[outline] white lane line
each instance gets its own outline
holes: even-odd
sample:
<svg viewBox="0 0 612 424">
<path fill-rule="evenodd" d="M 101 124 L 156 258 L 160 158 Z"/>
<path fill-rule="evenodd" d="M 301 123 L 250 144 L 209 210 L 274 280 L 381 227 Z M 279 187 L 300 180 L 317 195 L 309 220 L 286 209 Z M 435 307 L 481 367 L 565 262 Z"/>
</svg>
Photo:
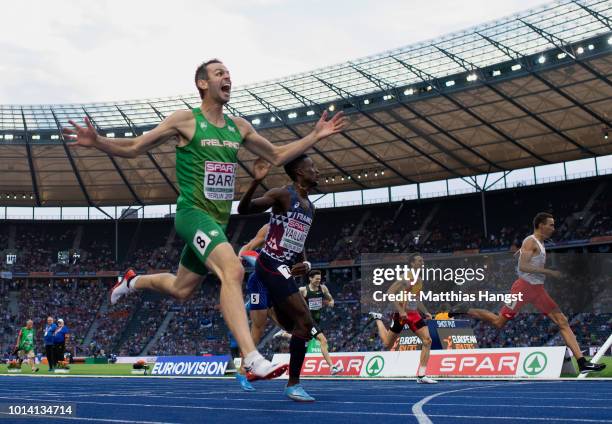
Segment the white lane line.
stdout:
<svg viewBox="0 0 612 424">
<path fill-rule="evenodd" d="M 249 408 L 223 407 L 201 406 L 168 405 L 150 404 L 143 404 L 139 403 L 133 404 L 110 402 L 78 401 L 74 401 L 70 403 L 83 404 L 89 404 L 117 406 L 129 406 L 159 408 L 174 408 L 183 409 L 206 410 L 231 411 L 256 412 L 269 412 L 273 413 L 284 412 L 292 414 L 298 413 L 311 414 L 323 414 L 328 415 L 332 414 L 341 415 L 386 416 L 414 416 L 418 418 L 414 413 L 401 413 L 358 411 L 350 411 L 299 409 L 271 409 Z M 446 414 L 432 414 L 431 417 L 442 418 L 457 418 L 495 420 L 524 420 L 547 421 L 572 421 L 590 423 L 612 423 L 612 420 L 586 419 L 582 418 L 552 417 L 527 417 L 515 416 L 511 417 L 501 416 L 448 415 Z M 145 422 L 131 421 L 134 423 L 153 423 L 149 422 Z M 116 420 L 112 422 L 127 422 L 124 420 Z M 23 400 L 31 400 L 35 401 L 37 399 L 28 399 L 20 398 Z M 94 418 L 90 418 L 90 420 L 99 420 Z"/>
<path fill-rule="evenodd" d="M 587 408 L 583 406 L 549 405 L 543 405 L 540 403 L 534 405 L 498 404 L 476 404 L 465 402 L 463 403 L 437 403 L 429 405 L 444 406 L 464 406 L 487 407 L 505 407 L 528 408 L 549 408 L 572 409 L 582 409 Z M 61 395 L 62 399 L 67 400 L 74 398 L 81 398 L 120 397 L 127 398 L 131 397 L 142 398 L 156 398 L 184 400 L 185 396 L 171 396 L 160 394 L 151 395 L 135 394 L 119 394 L 113 393 L 109 394 L 103 393 L 95 393 L 91 394 L 81 394 Z M 233 397 L 230 399 L 221 399 L 213 397 L 189 396 L 189 400 L 196 401 L 204 400 L 217 401 L 225 401 L 232 402 L 236 401 L 253 402 L 286 402 L 285 398 L 279 399 L 278 395 L 280 392 L 276 391 L 274 398 L 246 397 Z M 376 401 L 364 401 L 360 400 L 352 401 L 324 400 L 317 399 L 318 404 L 324 403 L 335 404 L 357 404 L 380 405 L 388 405 L 389 401 L 374 402 Z M 588 406 L 589 409 L 612 409 L 612 406 Z M 483 396 L 462 396 L 470 399 L 483 400 Z M 405 398 L 415 397 L 406 395 Z M 243 391 L 237 393 L 244 395 Z M 312 393 L 316 393 L 315 389 Z M 533 399 L 538 401 L 541 399 Z M 453 396 L 448 397 L 453 399 Z M 560 401 L 565 400 L 561 398 Z"/>
<path fill-rule="evenodd" d="M 601 409 L 605 410 L 612 409 L 612 406 L 593 406 L 589 405 L 585 406 L 554 405 L 528 405 L 506 404 L 483 404 L 461 403 L 439 403 L 430 403 L 429 406 L 446 406 L 485 407 L 498 407 L 521 408 L 545 408 L 568 409 L 583 409 L 587 410 L 596 409 Z"/>
<path fill-rule="evenodd" d="M 56 398 L 107 397 L 136 397 L 167 398 L 184 399 L 184 392 L 163 391 L 155 392 L 148 391 L 140 392 L 125 392 L 121 390 L 113 391 L 105 391 L 89 393 L 75 393 L 71 394 L 63 393 L 29 390 L 4 390 L 0 389 L 0 395 L 5 394 L 19 394 L 45 396 Z M 446 399 L 476 399 L 480 400 L 487 399 L 496 400 L 521 399 L 527 401 L 538 402 L 546 400 L 563 401 L 573 401 L 576 397 L 544 397 L 503 395 L 499 396 L 473 395 L 450 395 Z M 396 398 L 400 401 L 411 398 L 420 399 L 424 394 L 398 394 L 394 393 L 386 394 L 368 394 L 352 393 L 351 398 L 358 399 L 368 398 L 373 399 L 382 398 L 387 399 L 392 398 Z M 218 398 L 210 398 L 197 395 L 244 395 L 244 391 L 240 390 L 227 391 L 189 392 L 191 399 L 208 400 L 221 400 Z M 270 395 L 276 397 L 280 392 L 280 390 L 257 390 L 257 395 Z M 610 397 L 589 397 L 589 401 L 596 402 L 609 402 Z M 472 390 L 484 386 L 474 386 L 472 387 L 449 391 L 449 393 L 468 389 Z M 310 391 L 314 393 L 322 393 L 320 389 L 314 388 Z M 260 399 L 256 401 L 267 401 L 267 399 Z"/>
<path fill-rule="evenodd" d="M 488 388 L 496 386 L 499 386 L 499 384 L 492 385 L 485 385 L 481 386 L 458 389 L 447 391 L 440 392 L 427 396 L 423 398 L 412 406 L 412 412 L 417 420 L 419 424 L 433 424 L 430 418 L 423 411 L 423 406 L 427 404 L 431 400 L 437 397 L 447 394 L 472 390 L 484 388 Z"/>
<path fill-rule="evenodd" d="M 19 418 L 37 418 L 52 419 L 67 420 L 90 421 L 98 422 L 121 423 L 144 424 L 181 424 L 179 423 L 168 422 L 154 421 L 140 421 L 120 419 L 89 418 L 85 417 L 69 416 L 62 416 L 46 415 L 42 416 L 26 415 L 20 415 Z M 15 416 L 5 412 L 0 412 L 1 415 L 8 415 Z"/>
<path fill-rule="evenodd" d="M 530 417 L 514 416 L 510 417 L 506 416 L 483 416 L 461 415 L 453 415 L 431 414 L 430 417 L 441 418 L 451 418 L 482 419 L 488 422 L 493 422 L 496 420 L 508 420 L 515 421 L 513 420 L 526 421 L 560 421 L 565 423 L 570 422 L 601 423 L 612 423 L 612 420 L 602 419 L 569 418 L 565 417 Z"/>
</svg>

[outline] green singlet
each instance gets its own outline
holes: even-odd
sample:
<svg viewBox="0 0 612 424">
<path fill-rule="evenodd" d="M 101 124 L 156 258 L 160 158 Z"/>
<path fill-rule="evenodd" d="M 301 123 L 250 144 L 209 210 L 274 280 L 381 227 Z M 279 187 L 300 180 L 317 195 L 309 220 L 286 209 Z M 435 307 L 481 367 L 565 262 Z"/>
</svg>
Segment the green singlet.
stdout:
<svg viewBox="0 0 612 424">
<path fill-rule="evenodd" d="M 225 231 L 229 218 L 234 197 L 235 176 L 237 169 L 237 154 L 242 142 L 242 137 L 236 125 L 228 116 L 224 115 L 225 126 L 221 128 L 212 125 L 202 113 L 200 108 L 194 108 L 192 112 L 195 119 L 195 133 L 188 145 L 176 148 L 176 173 L 180 194 L 177 201 L 177 210 L 175 220 L 176 232 L 187 243 L 182 253 L 180 263 L 191 271 L 204 276 L 207 271 L 204 263 L 216 245 L 227 241 Z"/>
<path fill-rule="evenodd" d="M 21 335 L 18 349 L 23 351 L 28 352 L 32 350 L 34 346 L 34 328 L 29 329 L 26 327 L 22 327 L 21 331 Z"/>
<path fill-rule="evenodd" d="M 307 293 L 306 294 L 306 300 L 313 319 L 316 324 L 319 324 L 321 319 L 321 310 L 323 307 L 323 300 L 324 296 L 320 285 L 317 291 L 311 290 L 309 283 L 306 286 Z"/>
</svg>

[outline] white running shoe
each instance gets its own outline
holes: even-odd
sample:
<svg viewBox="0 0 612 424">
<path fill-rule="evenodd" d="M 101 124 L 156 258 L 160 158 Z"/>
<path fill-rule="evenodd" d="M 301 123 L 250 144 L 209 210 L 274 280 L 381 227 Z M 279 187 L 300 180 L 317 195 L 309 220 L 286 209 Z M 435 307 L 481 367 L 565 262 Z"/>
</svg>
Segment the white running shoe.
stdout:
<svg viewBox="0 0 612 424">
<path fill-rule="evenodd" d="M 132 269 L 128 269 L 128 270 L 112 289 L 110 297 L 111 304 L 116 304 L 119 299 L 125 295 L 135 290 L 135 287 L 129 287 L 128 284 L 133 278 L 137 276 L 136 272 Z"/>
<path fill-rule="evenodd" d="M 422 384 L 436 384 L 439 382 L 427 376 L 417 376 L 417 383 Z"/>
<path fill-rule="evenodd" d="M 246 358 L 245 359 L 244 368 L 247 372 L 246 373 L 248 381 L 254 381 L 264 379 L 271 379 L 279 377 L 286 372 L 289 367 L 289 364 L 273 364 L 262 356 L 261 354 L 257 354 L 251 363 L 247 363 Z"/>
<path fill-rule="evenodd" d="M 331 368 L 330 373 L 331 375 L 335 375 L 340 373 L 344 371 L 343 365 L 341 364 L 337 365 L 335 365 Z"/>
<path fill-rule="evenodd" d="M 373 319 L 376 320 L 382 320 L 383 316 L 382 314 L 377 312 L 372 312 L 372 311 L 367 314 Z"/>
</svg>

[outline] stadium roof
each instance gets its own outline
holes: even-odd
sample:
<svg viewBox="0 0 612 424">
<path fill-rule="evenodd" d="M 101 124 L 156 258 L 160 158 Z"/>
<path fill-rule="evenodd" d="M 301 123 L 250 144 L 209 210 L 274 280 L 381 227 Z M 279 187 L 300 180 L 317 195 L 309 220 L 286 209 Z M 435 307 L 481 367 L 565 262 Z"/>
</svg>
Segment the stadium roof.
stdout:
<svg viewBox="0 0 612 424">
<path fill-rule="evenodd" d="M 275 143 L 288 142 L 308 133 L 323 109 L 345 110 L 352 122 L 348 130 L 317 144 L 312 155 L 327 182 L 320 185 L 320 192 L 382 187 L 473 175 L 610 154 L 612 145 L 603 135 L 611 126 L 612 100 L 612 1 L 560 1 L 511 17 L 436 39 L 369 57 L 281 79 L 235 88 L 227 112 L 248 118 L 263 136 Z M 175 110 L 198 106 L 199 97 L 194 95 L 108 103 L 46 105 L 0 105 L 0 201 L 2 205 L 88 206 L 173 203 L 177 195 L 174 171 L 174 146 L 167 144 L 135 159 L 112 158 L 95 150 L 69 149 L 58 131 L 68 120 L 89 116 L 103 135 L 137 135 L 149 129 Z M 237 186 L 239 194 L 247 185 L 254 155 L 242 148 Z M 264 183 L 270 187 L 287 182 L 281 169 L 275 169 Z M 367 172 L 378 174 L 377 178 L 359 178 Z"/>
</svg>

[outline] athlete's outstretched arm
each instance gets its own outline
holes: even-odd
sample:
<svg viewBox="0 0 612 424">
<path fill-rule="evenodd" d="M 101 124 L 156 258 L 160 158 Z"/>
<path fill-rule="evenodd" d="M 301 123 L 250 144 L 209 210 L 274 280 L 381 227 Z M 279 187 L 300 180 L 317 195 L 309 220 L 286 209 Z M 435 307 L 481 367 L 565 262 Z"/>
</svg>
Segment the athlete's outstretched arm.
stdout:
<svg viewBox="0 0 612 424">
<path fill-rule="evenodd" d="M 241 199 L 238 208 L 238 213 L 242 215 L 249 214 L 255 214 L 264 212 L 274 206 L 282 204 L 282 198 L 289 194 L 285 188 L 275 188 L 268 191 L 261 197 L 252 200 L 252 196 L 255 189 L 251 190 L 253 182 L 251 186 L 245 193 Z"/>
<path fill-rule="evenodd" d="M 263 246 L 267 232 L 268 232 L 269 224 L 264 224 L 258 231 L 254 238 L 252 239 L 239 250 L 239 256 L 246 251 L 253 250 Z"/>
<path fill-rule="evenodd" d="M 276 146 L 258 133 L 249 122 L 242 118 L 234 117 L 233 119 L 240 131 L 244 139 L 244 146 L 256 155 L 266 160 L 276 166 L 280 166 L 290 161 L 306 151 L 316 143 L 324 138 L 342 131 L 348 125 L 348 121 L 342 112 L 338 112 L 329 120 L 327 120 L 328 114 L 324 112 L 313 130 L 307 135 L 301 139 L 281 146 Z"/>
<path fill-rule="evenodd" d="M 137 157 L 156 146 L 181 136 L 189 140 L 189 136 L 185 134 L 189 129 L 184 123 L 192 118 L 192 114 L 190 111 L 182 110 L 173 113 L 153 129 L 145 134 L 131 138 L 110 138 L 99 135 L 89 119 L 85 117 L 85 126 L 80 126 L 72 120 L 68 121 L 74 128 L 63 128 L 63 134 L 67 140 L 71 140 L 76 142 L 68 144 L 71 147 L 92 147 L 102 151 L 110 155 L 131 158 Z"/>
<path fill-rule="evenodd" d="M 258 158 L 255 162 L 253 168 L 253 172 L 254 178 L 246 192 L 243 195 L 239 203 L 237 210 L 239 214 L 254 214 L 263 212 L 277 204 L 277 200 L 282 192 L 286 192 L 286 190 L 277 188 L 267 191 L 261 198 L 253 199 L 254 192 L 270 170 L 271 165 L 262 158 Z"/>
</svg>

